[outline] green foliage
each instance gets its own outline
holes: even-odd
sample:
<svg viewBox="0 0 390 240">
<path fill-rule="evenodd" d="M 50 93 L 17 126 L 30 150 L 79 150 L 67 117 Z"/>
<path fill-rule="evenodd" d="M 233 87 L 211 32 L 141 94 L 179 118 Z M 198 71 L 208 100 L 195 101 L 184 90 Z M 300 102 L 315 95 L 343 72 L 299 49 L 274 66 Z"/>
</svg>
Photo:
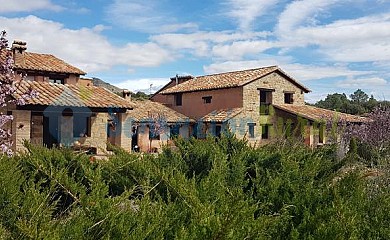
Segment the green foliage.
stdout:
<svg viewBox="0 0 390 240">
<path fill-rule="evenodd" d="M 314 104 L 314 105 L 318 107 L 337 111 L 351 114 L 360 115 L 371 112 L 377 107 L 382 106 L 382 107 L 390 105 L 388 101 L 377 101 L 371 94 L 370 98 L 365 92 L 358 88 L 354 93 L 350 95 L 350 99 L 348 99 L 346 94 L 338 94 L 340 93 L 328 94 L 324 100 L 321 100 Z"/>
<path fill-rule="evenodd" d="M 136 92 L 138 93 L 131 93 L 131 96 L 133 100 L 146 100 L 150 98 L 150 95 L 147 94 L 141 91 Z"/>
<path fill-rule="evenodd" d="M 277 144 L 254 148 L 228 134 L 224 134 L 220 139 L 210 138 L 203 140 L 176 140 L 177 150 L 165 148 L 161 155 L 149 155 L 131 154 L 114 147 L 115 154 L 107 160 L 91 161 L 88 156 L 75 154 L 68 150 L 48 149 L 28 145 L 29 154 L 12 157 L 0 157 L 0 239 L 237 239 L 386 239 L 390 237 L 389 225 L 390 197 L 388 166 L 385 160 L 381 162 L 382 174 L 369 178 L 362 169 L 351 167 L 351 161 L 337 158 L 336 146 L 327 146 L 317 149 L 311 149 L 298 144 Z M 347 158 L 358 153 L 358 146 L 354 146 Z"/>
</svg>

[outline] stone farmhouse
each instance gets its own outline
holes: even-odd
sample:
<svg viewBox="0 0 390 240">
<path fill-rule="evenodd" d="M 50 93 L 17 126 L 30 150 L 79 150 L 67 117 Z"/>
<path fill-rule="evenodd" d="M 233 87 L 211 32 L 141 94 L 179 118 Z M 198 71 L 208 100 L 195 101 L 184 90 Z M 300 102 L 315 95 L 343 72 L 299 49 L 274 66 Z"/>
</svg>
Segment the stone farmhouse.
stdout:
<svg viewBox="0 0 390 240">
<path fill-rule="evenodd" d="M 266 67 L 194 77 L 190 76 L 179 76 L 172 78 L 170 82 L 152 96 L 153 101 L 159 102 L 176 111 L 196 120 L 192 134 L 200 138 L 208 134 L 219 136 L 221 132 L 228 129 L 240 138 L 246 138 L 250 144 L 257 145 L 266 143 L 277 137 L 285 137 L 293 135 L 300 137 L 307 145 L 314 146 L 326 143 L 326 121 L 357 123 L 363 122 L 366 118 L 336 112 L 306 105 L 304 101 L 304 94 L 310 92 L 310 90 L 276 66 Z"/>
<path fill-rule="evenodd" d="M 27 52 L 26 42 L 15 41 L 11 49 L 14 60 L 14 70 L 16 74 L 16 80 L 20 80 L 20 75 L 24 74 L 25 78 L 17 84 L 17 91 L 14 97 L 18 97 L 29 89 L 33 89 L 38 93 L 38 97 L 30 100 L 25 106 L 8 106 L 3 110 L 15 118 L 8 126 L 13 134 L 14 150 L 19 151 L 24 149 L 22 140 L 29 140 L 33 143 L 50 147 L 55 146 L 76 146 L 80 149 L 88 150 L 98 154 L 105 152 L 107 145 L 107 127 L 111 117 L 115 116 L 119 131 L 112 143 L 130 151 L 131 147 L 131 136 L 122 133 L 127 129 L 121 125 L 127 120 L 127 110 L 134 108 L 134 103 L 103 88 L 92 86 L 91 80 L 80 78 L 86 73 L 81 70 L 52 55 Z"/>
<path fill-rule="evenodd" d="M 304 101 L 304 94 L 310 90 L 275 66 L 194 77 L 190 76 L 177 76 L 173 78 L 147 101 L 131 101 L 130 91 L 123 91 L 122 97 L 102 87 L 94 86 L 92 80 L 81 77 L 87 73 L 52 55 L 27 52 L 27 43 L 15 40 L 10 51 L 14 59 L 14 69 L 18 82 L 17 91 L 14 97 L 19 97 L 29 89 L 34 89 L 39 96 L 30 100 L 26 105 L 20 106 L 11 105 L 1 109 L 15 119 L 7 126 L 13 134 L 14 150 L 23 151 L 23 140 L 28 140 L 32 143 L 49 147 L 58 146 L 72 147 L 78 150 L 86 151 L 96 154 L 106 154 L 108 143 L 121 147 L 127 151 L 158 151 L 162 145 L 171 145 L 173 136 L 204 138 L 208 134 L 220 136 L 222 132 L 228 129 L 240 138 L 246 138 L 251 145 L 258 145 L 266 143 L 277 137 L 293 134 L 302 137 L 306 144 L 312 146 L 327 143 L 325 124 L 326 120 L 360 123 L 366 120 L 361 117 L 339 113 L 306 105 Z M 21 80 L 20 75 L 26 76 Z M 3 52 L 0 57 L 4 57 Z"/>
</svg>

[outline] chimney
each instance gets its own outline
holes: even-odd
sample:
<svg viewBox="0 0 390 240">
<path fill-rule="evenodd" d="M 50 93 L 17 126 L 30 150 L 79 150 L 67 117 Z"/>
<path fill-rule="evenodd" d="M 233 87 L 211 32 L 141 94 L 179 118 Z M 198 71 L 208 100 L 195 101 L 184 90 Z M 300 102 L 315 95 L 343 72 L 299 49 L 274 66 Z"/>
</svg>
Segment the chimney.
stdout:
<svg viewBox="0 0 390 240">
<path fill-rule="evenodd" d="M 27 48 L 27 43 L 23 41 L 19 40 L 14 40 L 13 44 L 11 49 L 13 54 L 14 59 L 14 63 L 16 64 L 21 63 L 21 59 L 23 62 L 23 58 L 22 58 L 24 53 Z"/>
<path fill-rule="evenodd" d="M 190 75 L 183 76 L 176 75 L 176 76 L 171 78 L 170 77 L 171 81 L 175 81 L 176 86 L 177 85 L 189 80 L 193 79 L 194 77 Z"/>
<path fill-rule="evenodd" d="M 124 89 L 122 93 L 123 98 L 129 101 L 131 101 L 131 91 L 130 91 L 126 89 Z"/>
</svg>

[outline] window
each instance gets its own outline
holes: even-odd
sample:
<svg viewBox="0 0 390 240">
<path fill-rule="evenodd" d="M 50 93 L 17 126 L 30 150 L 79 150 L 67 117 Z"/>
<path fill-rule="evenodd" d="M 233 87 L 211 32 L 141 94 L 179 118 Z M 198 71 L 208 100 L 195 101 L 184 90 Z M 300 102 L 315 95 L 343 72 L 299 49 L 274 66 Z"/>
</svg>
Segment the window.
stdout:
<svg viewBox="0 0 390 240">
<path fill-rule="evenodd" d="M 175 105 L 178 106 L 182 106 L 182 93 L 179 93 L 175 94 Z"/>
<path fill-rule="evenodd" d="M 91 121 L 90 114 L 81 114 L 75 113 L 73 116 L 73 136 L 76 137 L 87 137 L 91 136 Z"/>
<path fill-rule="evenodd" d="M 159 129 L 156 128 L 152 126 L 149 126 L 149 140 L 160 140 L 160 136 Z"/>
<path fill-rule="evenodd" d="M 293 102 L 293 93 L 285 92 L 284 95 L 284 103 L 288 104 L 292 104 Z"/>
<path fill-rule="evenodd" d="M 62 79 L 51 79 L 50 77 L 49 81 L 50 83 L 63 84 L 64 84 L 64 80 Z"/>
<path fill-rule="evenodd" d="M 324 143 L 324 140 L 325 128 L 324 124 L 321 124 L 319 128 L 319 143 Z"/>
<path fill-rule="evenodd" d="M 174 124 L 176 125 L 171 125 L 170 128 L 170 136 L 171 138 L 179 135 L 180 133 L 180 125 L 178 124 Z"/>
<path fill-rule="evenodd" d="M 269 125 L 262 125 L 262 139 L 269 139 Z"/>
<path fill-rule="evenodd" d="M 276 90 L 270 89 L 259 88 L 258 90 L 260 90 L 260 114 L 263 115 L 269 115 L 270 104 L 272 103 L 272 92 Z"/>
<path fill-rule="evenodd" d="M 255 134 L 254 129 L 256 125 L 256 123 L 248 123 L 248 130 L 249 138 L 255 138 Z"/>
<path fill-rule="evenodd" d="M 212 97 L 213 96 L 204 96 L 206 97 L 202 97 L 204 104 L 208 104 L 211 103 Z"/>
<path fill-rule="evenodd" d="M 221 137 L 222 126 L 218 125 L 216 125 L 215 128 L 215 136 L 219 138 Z"/>
</svg>

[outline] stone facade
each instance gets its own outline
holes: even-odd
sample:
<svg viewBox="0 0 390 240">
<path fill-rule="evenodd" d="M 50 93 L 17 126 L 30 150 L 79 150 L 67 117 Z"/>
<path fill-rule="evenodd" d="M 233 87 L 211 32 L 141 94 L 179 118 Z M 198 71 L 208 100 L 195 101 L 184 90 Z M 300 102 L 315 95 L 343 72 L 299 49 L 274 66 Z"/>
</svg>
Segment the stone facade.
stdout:
<svg viewBox="0 0 390 240">
<path fill-rule="evenodd" d="M 124 113 L 119 113 L 117 114 L 118 118 L 118 125 L 116 131 L 117 131 L 115 137 L 115 145 L 121 147 L 125 150 L 129 152 L 131 151 L 132 143 L 132 123 L 128 114 Z"/>
<path fill-rule="evenodd" d="M 96 116 L 91 117 L 91 136 L 86 139 L 84 145 L 89 145 L 96 148 L 98 156 L 99 154 L 103 154 L 106 152 L 107 142 L 107 126 L 108 114 L 106 113 L 97 113 Z"/>
</svg>

